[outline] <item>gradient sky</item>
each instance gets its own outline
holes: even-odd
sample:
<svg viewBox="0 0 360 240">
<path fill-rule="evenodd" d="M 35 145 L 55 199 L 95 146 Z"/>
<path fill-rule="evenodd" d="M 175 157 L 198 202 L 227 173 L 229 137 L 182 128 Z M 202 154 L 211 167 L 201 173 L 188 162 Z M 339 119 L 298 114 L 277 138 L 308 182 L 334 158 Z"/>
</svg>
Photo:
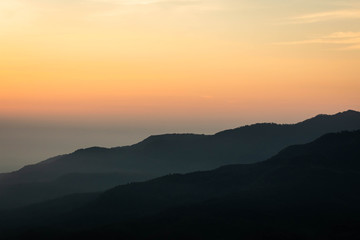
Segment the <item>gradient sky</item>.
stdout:
<svg viewBox="0 0 360 240">
<path fill-rule="evenodd" d="M 310 0 L 148 0 L 0 0 L 0 140 L 1 146 L 0 171 L 10 169 L 54 155 L 92 145 L 113 146 L 132 143 L 150 134 L 168 132 L 200 132 L 209 133 L 254 122 L 295 122 L 320 113 L 333 113 L 349 109 L 360 110 L 360 1 Z"/>
</svg>

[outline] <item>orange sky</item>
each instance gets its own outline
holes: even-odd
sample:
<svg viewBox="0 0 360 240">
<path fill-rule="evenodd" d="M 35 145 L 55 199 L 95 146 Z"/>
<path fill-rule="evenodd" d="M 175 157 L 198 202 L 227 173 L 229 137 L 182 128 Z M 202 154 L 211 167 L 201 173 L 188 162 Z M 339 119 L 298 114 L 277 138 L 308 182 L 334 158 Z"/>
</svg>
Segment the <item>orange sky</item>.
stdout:
<svg viewBox="0 0 360 240">
<path fill-rule="evenodd" d="M 130 122 L 146 118 L 150 120 L 163 119 L 188 121 L 192 119 L 216 119 L 220 116 L 225 119 L 240 119 L 246 116 L 248 121 L 264 117 L 274 116 L 271 120 L 285 121 L 295 114 L 306 116 L 310 114 L 342 111 L 348 109 L 360 110 L 360 16 L 360 6 L 354 1 L 299 1 L 289 4 L 278 1 L 245 1 L 223 0 L 195 1 L 85 0 L 64 1 L 56 0 L 47 1 L 3 0 L 0 5 L 0 115 L 6 118 L 31 119 L 57 119 L 85 121 L 90 117 L 103 121 L 116 121 L 120 119 Z"/>
</svg>

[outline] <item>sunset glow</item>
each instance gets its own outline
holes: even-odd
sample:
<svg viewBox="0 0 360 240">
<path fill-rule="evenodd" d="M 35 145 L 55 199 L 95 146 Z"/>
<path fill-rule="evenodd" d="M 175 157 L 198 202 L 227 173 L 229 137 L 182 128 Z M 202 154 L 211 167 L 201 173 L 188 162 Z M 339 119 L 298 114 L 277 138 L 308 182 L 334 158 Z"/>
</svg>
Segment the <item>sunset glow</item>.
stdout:
<svg viewBox="0 0 360 240">
<path fill-rule="evenodd" d="M 359 16 L 360 6 L 350 1 L 339 3 L 335 1 L 294 1 L 290 4 L 276 1 L 197 1 L 117 1 L 77 0 L 73 1 L 15 0 L 5 0 L 0 3 L 1 30 L 0 47 L 0 82 L 1 115 L 8 117 L 85 117 L 89 115 L 100 115 L 104 118 L 116 115 L 130 119 L 142 116 L 151 118 L 155 115 L 165 117 L 176 115 L 187 119 L 186 113 L 205 116 L 222 114 L 233 118 L 239 111 L 243 115 L 257 111 L 266 111 L 270 106 L 276 113 L 293 108 L 306 114 L 325 109 L 332 112 L 344 109 L 360 107 L 360 51 Z"/>
</svg>

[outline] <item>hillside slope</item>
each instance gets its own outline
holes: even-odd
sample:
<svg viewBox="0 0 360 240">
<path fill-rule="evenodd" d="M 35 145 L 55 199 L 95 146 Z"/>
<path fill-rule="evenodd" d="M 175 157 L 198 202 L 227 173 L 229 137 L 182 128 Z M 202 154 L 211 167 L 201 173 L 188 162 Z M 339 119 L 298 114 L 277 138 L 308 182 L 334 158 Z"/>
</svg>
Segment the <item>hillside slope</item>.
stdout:
<svg viewBox="0 0 360 240">
<path fill-rule="evenodd" d="M 183 173 L 201 170 L 209 170 L 223 165 L 258 162 L 266 159 L 275 154 L 283 148 L 290 145 L 309 142 L 325 133 L 346 130 L 353 130 L 360 129 L 360 113 L 355 111 L 347 111 L 333 115 L 319 115 L 311 119 L 292 125 L 288 124 L 282 125 L 266 123 L 247 126 L 221 132 L 214 135 L 170 134 L 150 137 L 135 145 L 108 149 L 96 147 L 79 150 L 73 153 L 60 156 L 26 167 L 14 172 L 0 175 L 0 209 L 20 206 L 62 196 L 67 194 L 91 191 L 101 191 L 122 184 L 137 181 L 141 181 L 171 173 Z"/>
<path fill-rule="evenodd" d="M 103 193 L 74 207 L 72 201 L 65 207 L 62 199 L 51 203 L 49 208 L 49 202 L 2 214 L 1 220 L 16 230 L 15 237 L 29 236 L 46 238 L 50 234 L 69 239 L 83 237 L 92 238 L 105 237 L 111 239 L 125 238 L 130 239 L 236 239 L 240 238 L 253 239 L 354 239 L 360 238 L 360 231 L 356 231 L 355 226 L 359 226 L 360 202 L 360 130 L 326 135 L 308 144 L 288 147 L 275 156 L 263 162 L 245 165 L 234 165 L 226 166 L 210 171 L 170 175 L 145 182 L 119 186 Z M 59 214 L 57 206 L 61 206 L 68 211 Z M 31 213 L 36 213 L 37 218 L 30 223 Z"/>
</svg>

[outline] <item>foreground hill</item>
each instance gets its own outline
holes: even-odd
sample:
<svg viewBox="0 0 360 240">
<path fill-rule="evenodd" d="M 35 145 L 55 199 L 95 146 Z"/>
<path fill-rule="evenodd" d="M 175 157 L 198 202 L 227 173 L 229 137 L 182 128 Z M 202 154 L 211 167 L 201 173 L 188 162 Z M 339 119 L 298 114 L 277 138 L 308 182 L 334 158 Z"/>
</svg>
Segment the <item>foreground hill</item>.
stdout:
<svg viewBox="0 0 360 240">
<path fill-rule="evenodd" d="M 266 161 L 254 164 L 225 166 L 212 171 L 170 175 L 145 182 L 119 186 L 101 194 L 76 195 L 1 214 L 0 220 L 4 223 L 2 227 L 4 237 L 11 236 L 17 239 L 30 238 L 75 239 L 79 238 L 134 239 L 360 239 L 360 221 L 358 217 L 360 213 L 360 130 L 326 135 L 308 144 L 288 147 L 275 156 Z"/>
<path fill-rule="evenodd" d="M 101 191 L 125 183 L 145 180 L 171 173 L 183 173 L 200 170 L 207 170 L 228 164 L 251 163 L 262 161 L 275 154 L 283 148 L 290 145 L 309 142 L 326 133 L 347 130 L 355 130 L 360 129 L 360 113 L 352 110 L 332 115 L 320 115 L 296 124 L 285 124 L 281 125 L 269 123 L 255 124 L 221 132 L 214 135 L 172 134 L 156 136 L 152 136 L 137 144 L 131 146 L 111 148 L 109 149 L 96 147 L 79 150 L 73 153 L 52 158 L 34 165 L 27 166 L 15 172 L 0 175 L 0 209 L 22 206 L 28 204 L 62 196 L 67 194 L 94 191 Z"/>
</svg>

